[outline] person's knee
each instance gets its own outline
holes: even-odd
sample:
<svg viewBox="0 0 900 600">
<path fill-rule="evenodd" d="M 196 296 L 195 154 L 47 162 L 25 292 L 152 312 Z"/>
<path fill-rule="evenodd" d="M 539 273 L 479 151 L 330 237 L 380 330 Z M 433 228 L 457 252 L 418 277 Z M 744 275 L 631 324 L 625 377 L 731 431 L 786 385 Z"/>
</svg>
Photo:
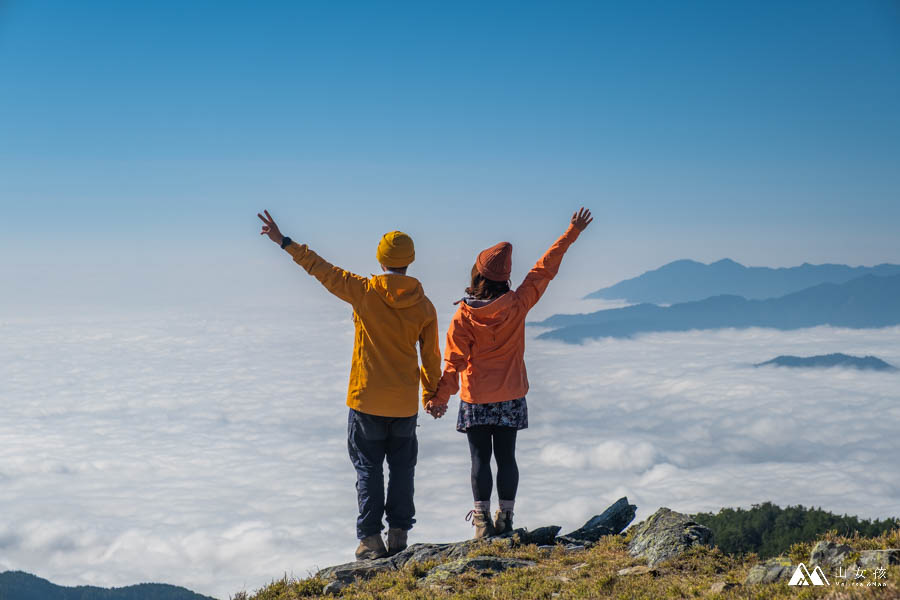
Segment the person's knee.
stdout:
<svg viewBox="0 0 900 600">
<path fill-rule="evenodd" d="M 495 455 L 498 466 L 502 465 L 503 467 L 512 468 L 516 468 L 516 461 L 515 454 L 511 452 L 503 452 Z"/>
<path fill-rule="evenodd" d="M 473 458 L 472 463 L 473 470 L 483 471 L 488 470 L 486 471 L 490 472 L 491 462 L 491 456 L 488 452 L 487 454 L 479 454 Z"/>
<path fill-rule="evenodd" d="M 414 468 L 417 462 L 418 447 L 417 438 L 413 437 L 393 439 L 389 449 L 386 454 L 387 463 L 392 470 L 395 469 Z"/>
</svg>

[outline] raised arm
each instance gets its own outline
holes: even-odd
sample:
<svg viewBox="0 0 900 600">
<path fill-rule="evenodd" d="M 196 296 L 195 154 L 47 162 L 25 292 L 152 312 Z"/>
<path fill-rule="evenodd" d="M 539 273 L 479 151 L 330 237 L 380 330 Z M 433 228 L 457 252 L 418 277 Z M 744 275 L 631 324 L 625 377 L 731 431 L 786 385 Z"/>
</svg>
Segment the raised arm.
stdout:
<svg viewBox="0 0 900 600">
<path fill-rule="evenodd" d="M 576 240 L 579 235 L 592 221 L 591 212 L 583 207 L 572 216 L 569 226 L 563 234 L 545 253 L 528 273 L 520 286 L 516 289 L 515 294 L 528 309 L 534 306 L 546 290 L 549 283 L 557 274 L 563 257 L 569 246 Z"/>
<path fill-rule="evenodd" d="M 269 239 L 278 244 L 290 254 L 294 261 L 322 283 L 325 288 L 339 298 L 351 304 L 356 304 L 363 296 L 369 285 L 367 279 L 335 266 L 325 260 L 308 248 L 307 244 L 299 244 L 282 235 L 276 223 L 266 209 L 265 216 L 258 213 L 258 217 L 264 222 L 260 235 L 267 235 Z"/>
</svg>

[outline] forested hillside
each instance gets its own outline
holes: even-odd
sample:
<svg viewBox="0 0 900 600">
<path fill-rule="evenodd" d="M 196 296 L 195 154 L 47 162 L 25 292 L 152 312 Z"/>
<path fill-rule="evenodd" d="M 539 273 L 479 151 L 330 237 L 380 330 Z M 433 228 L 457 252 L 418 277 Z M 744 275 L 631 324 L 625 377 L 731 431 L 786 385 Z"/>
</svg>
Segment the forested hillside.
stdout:
<svg viewBox="0 0 900 600">
<path fill-rule="evenodd" d="M 801 505 L 782 508 L 770 502 L 753 505 L 751 509 L 733 508 L 723 508 L 717 513 L 700 513 L 693 515 L 696 521 L 708 527 L 713 531 L 716 544 L 722 551 L 730 554 L 756 552 L 763 559 L 790 551 L 791 544 L 810 541 L 831 530 L 837 530 L 838 534 L 850 537 L 856 532 L 862 537 L 876 537 L 900 525 L 899 519 L 869 520 L 847 515 L 842 516 L 817 508 L 807 508 Z"/>
</svg>

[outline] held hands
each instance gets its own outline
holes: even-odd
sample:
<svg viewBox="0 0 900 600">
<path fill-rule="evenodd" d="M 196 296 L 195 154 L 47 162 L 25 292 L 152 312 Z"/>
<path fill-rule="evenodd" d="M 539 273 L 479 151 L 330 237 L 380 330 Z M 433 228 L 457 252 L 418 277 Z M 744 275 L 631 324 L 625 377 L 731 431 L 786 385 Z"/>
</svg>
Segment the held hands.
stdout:
<svg viewBox="0 0 900 600">
<path fill-rule="evenodd" d="M 435 404 L 431 399 L 426 404 L 425 411 L 436 419 L 440 418 L 446 413 L 447 409 L 447 404 Z"/>
<path fill-rule="evenodd" d="M 579 231 L 583 231 L 592 222 L 593 218 L 589 209 L 582 207 L 575 214 L 574 212 L 570 223 L 575 226 Z"/>
<path fill-rule="evenodd" d="M 262 220 L 264 224 L 260 233 L 262 235 L 268 235 L 269 239 L 278 244 L 281 245 L 283 240 L 283 236 L 274 220 L 268 212 L 267 210 L 264 210 L 265 218 L 262 214 L 258 213 L 258 217 Z"/>
</svg>

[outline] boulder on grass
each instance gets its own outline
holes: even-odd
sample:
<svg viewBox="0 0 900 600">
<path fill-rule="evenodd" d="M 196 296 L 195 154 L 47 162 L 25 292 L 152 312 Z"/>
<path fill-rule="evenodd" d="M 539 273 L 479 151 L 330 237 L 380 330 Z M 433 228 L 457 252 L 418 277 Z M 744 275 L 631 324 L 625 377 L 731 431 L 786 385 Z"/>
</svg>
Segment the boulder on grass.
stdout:
<svg viewBox="0 0 900 600">
<path fill-rule="evenodd" d="M 865 550 L 860 552 L 859 558 L 855 563 L 862 568 L 873 569 L 878 567 L 885 568 L 894 565 L 900 564 L 900 549 L 884 549 L 882 550 Z"/>
<path fill-rule="evenodd" d="M 681 554 L 696 544 L 712 545 L 713 534 L 710 529 L 693 521 L 689 516 L 663 507 L 646 520 L 636 526 L 635 534 L 629 544 L 629 551 L 632 556 L 646 558 L 650 567 L 654 566 Z"/>
<path fill-rule="evenodd" d="M 900 564 L 900 549 L 863 550 L 854 555 L 856 551 L 850 546 L 846 544 L 838 544 L 832 541 L 820 541 L 813 548 L 810 555 L 809 564 L 816 565 L 826 568 L 835 569 L 842 566 L 856 566 L 866 569 L 871 569 L 880 567 L 885 568 L 893 565 Z"/>
<path fill-rule="evenodd" d="M 795 568 L 787 557 L 778 557 L 756 565 L 752 567 L 744 581 L 744 585 L 764 583 L 774 583 L 780 581 L 788 581 L 791 577 Z"/>
<path fill-rule="evenodd" d="M 849 545 L 843 544 L 838 544 L 832 541 L 819 541 L 813 548 L 810 555 L 809 564 L 816 565 L 829 569 L 838 567 L 843 565 L 844 561 L 848 559 L 853 550 Z"/>
</svg>

